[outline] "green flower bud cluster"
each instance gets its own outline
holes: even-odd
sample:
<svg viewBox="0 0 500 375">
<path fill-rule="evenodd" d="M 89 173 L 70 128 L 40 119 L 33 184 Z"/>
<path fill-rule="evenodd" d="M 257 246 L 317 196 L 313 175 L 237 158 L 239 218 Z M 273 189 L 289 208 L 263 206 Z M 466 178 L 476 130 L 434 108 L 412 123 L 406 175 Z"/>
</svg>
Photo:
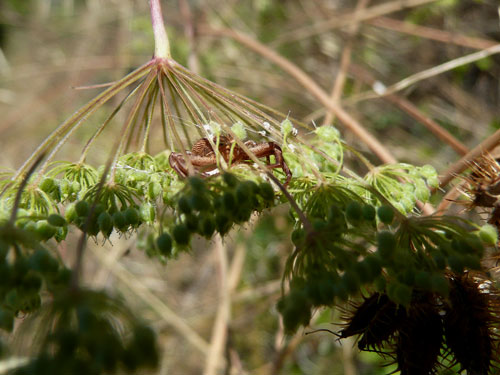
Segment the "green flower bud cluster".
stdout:
<svg viewBox="0 0 500 375">
<path fill-rule="evenodd" d="M 425 203 L 429 201 L 430 197 L 430 189 L 438 187 L 439 182 L 436 170 L 430 165 L 419 167 L 404 163 L 381 166 L 373 169 L 364 177 L 366 181 L 389 201 L 395 207 L 402 213 L 407 214 L 412 212 L 415 207 L 417 201 Z M 376 195 L 371 198 L 377 200 Z"/>
<path fill-rule="evenodd" d="M 156 343 L 156 336 L 152 329 L 132 318 L 129 312 L 102 293 L 85 291 L 80 291 L 78 295 L 62 294 L 53 302 L 49 315 L 46 319 L 50 319 L 50 328 L 43 333 L 41 351 L 27 364 L 17 369 L 13 374 L 20 375 L 60 375 L 81 373 L 92 374 L 135 373 L 142 368 L 156 368 L 160 359 Z M 119 328 L 123 323 L 130 333 L 125 340 L 122 332 L 123 328 Z M 122 323 L 117 326 L 116 321 Z"/>
</svg>

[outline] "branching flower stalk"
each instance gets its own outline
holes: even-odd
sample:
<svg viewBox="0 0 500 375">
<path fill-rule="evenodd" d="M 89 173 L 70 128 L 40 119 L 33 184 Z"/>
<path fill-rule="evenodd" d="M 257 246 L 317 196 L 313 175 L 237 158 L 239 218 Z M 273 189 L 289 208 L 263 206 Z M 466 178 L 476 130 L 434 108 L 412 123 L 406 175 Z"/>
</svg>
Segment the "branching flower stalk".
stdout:
<svg viewBox="0 0 500 375">
<path fill-rule="evenodd" d="M 216 235 L 224 236 L 235 226 L 247 223 L 254 214 L 288 201 L 294 226 L 291 238 L 295 248 L 286 261 L 283 279 L 290 282 L 290 290 L 283 295 L 278 305 L 287 332 L 294 332 L 299 326 L 309 324 L 312 311 L 321 306 L 331 306 L 357 296 L 361 290 L 374 288 L 395 311 L 407 309 L 418 323 L 401 332 L 417 332 L 423 318 L 418 310 L 422 305 L 432 318 L 440 314 L 422 298 L 429 295 L 445 304 L 450 293 L 450 282 L 469 272 L 483 270 L 481 262 L 486 247 L 496 245 L 496 232 L 455 217 L 419 216 L 416 207 L 418 201 L 429 202 L 431 189 L 440 186 L 437 174 L 432 166 L 419 167 L 402 163 L 374 166 L 361 154 L 343 142 L 334 126 L 309 126 L 194 74 L 172 58 L 159 0 L 149 0 L 155 42 L 155 52 L 151 60 L 109 87 L 72 115 L 52 132 L 13 175 L 3 175 L 0 181 L 0 214 L 14 210 L 9 220 L 16 227 L 15 236 L 9 233 L 0 216 L 0 255 L 13 249 L 15 259 L 27 257 L 49 287 L 64 285 L 85 299 L 71 302 L 74 309 L 94 298 L 81 289 L 80 280 L 85 244 L 88 237 L 108 239 L 114 233 L 125 236 L 138 232 L 137 246 L 163 263 L 189 249 L 193 235 L 211 239 Z M 71 225 L 82 230 L 75 265 L 70 273 L 45 250 L 23 240 L 23 236 L 35 235 L 39 244 L 50 240 L 63 241 Z M 312 88 L 320 102 L 337 113 L 339 119 L 365 135 L 365 140 L 372 139 L 349 115 L 329 101 L 326 94 L 301 71 L 274 53 L 273 61 L 286 65 L 304 85 Z M 81 127 L 93 128 L 76 162 L 53 161 Z M 112 134 L 107 164 L 97 168 L 87 164 L 88 157 L 107 133 Z M 15 293 L 0 288 L 0 310 L 9 310 L 8 329 L 12 326 L 14 315 L 25 308 L 25 302 L 5 297 L 5 293 Z M 344 165 L 347 150 L 370 170 L 364 177 Z M 376 140 L 370 144 L 385 161 L 395 161 Z M 39 289 L 29 295 L 29 312 L 40 306 Z M 92 125 L 93 116 L 100 111 L 107 112 L 103 121 Z M 412 362 L 413 358 L 399 356 L 401 368 Z M 119 102 L 115 107 L 106 108 L 113 97 Z M 124 123 L 118 123 L 117 114 L 125 112 Z M 385 339 L 366 346 L 379 348 Z M 58 274 L 58 284 L 49 278 Z M 261 146 L 266 152 L 252 152 Z M 44 154 L 47 158 L 37 167 Z M 433 360 L 428 368 L 435 369 Z"/>
</svg>

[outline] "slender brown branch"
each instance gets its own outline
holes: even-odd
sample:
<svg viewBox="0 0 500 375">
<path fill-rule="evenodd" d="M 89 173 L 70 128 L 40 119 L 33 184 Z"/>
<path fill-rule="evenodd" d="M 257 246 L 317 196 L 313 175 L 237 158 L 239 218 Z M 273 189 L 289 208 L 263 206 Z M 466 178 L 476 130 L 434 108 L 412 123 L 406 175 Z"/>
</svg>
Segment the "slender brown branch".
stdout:
<svg viewBox="0 0 500 375">
<path fill-rule="evenodd" d="M 304 39 L 310 37 L 336 29 L 344 27 L 355 21 L 359 22 L 374 18 L 391 13 L 437 1 L 438 0 L 394 0 L 370 7 L 359 12 L 337 15 L 332 15 L 328 20 L 296 29 L 288 33 L 283 33 L 273 42 L 273 46 L 288 42 Z"/>
<path fill-rule="evenodd" d="M 383 98 L 398 106 L 402 110 L 421 123 L 438 138 L 452 147 L 459 155 L 464 155 L 469 151 L 467 147 L 449 132 L 436 122 L 427 116 L 408 100 L 406 98 L 393 94 Z M 372 86 L 376 81 L 372 74 L 365 69 L 359 66 L 360 65 L 351 64 L 349 71 L 358 79 Z"/>
<path fill-rule="evenodd" d="M 500 130 L 498 130 L 490 136 L 461 158 L 445 171 L 443 175 L 440 179 L 440 187 L 444 187 L 458 174 L 462 172 L 469 167 L 469 163 L 483 154 L 490 151 L 497 146 L 500 142 Z"/>
<path fill-rule="evenodd" d="M 421 123 L 438 138 L 449 145 L 460 155 L 465 155 L 469 151 L 467 147 L 439 124 L 424 114 L 414 105 L 406 99 L 395 95 L 390 95 L 386 98 L 412 117 Z"/>
<path fill-rule="evenodd" d="M 330 97 L 332 102 L 338 103 L 342 93 L 346 79 L 348 67 L 351 61 L 351 54 L 354 41 L 354 36 L 356 35 L 359 28 L 359 23 L 355 21 L 350 26 L 348 40 L 342 52 L 339 70 L 334 83 Z M 369 4 L 370 0 L 358 0 L 355 10 L 355 15 Z M 334 116 L 333 111 L 328 110 L 323 121 L 323 125 L 328 125 L 332 123 Z"/>
<path fill-rule="evenodd" d="M 490 48 L 498 43 L 495 41 L 482 38 L 470 37 L 459 34 L 455 31 L 451 32 L 446 31 L 419 25 L 386 17 L 380 17 L 375 19 L 367 20 L 366 23 L 378 27 L 383 28 L 424 38 L 441 42 L 480 50 Z"/>
<path fill-rule="evenodd" d="M 385 146 L 383 145 L 356 120 L 352 117 L 339 105 L 331 101 L 329 95 L 318 85 L 303 71 L 293 63 L 278 54 L 274 51 L 250 37 L 241 33 L 226 29 L 212 29 L 207 27 L 202 29 L 204 34 L 230 37 L 265 57 L 277 65 L 293 77 L 324 106 L 333 112 L 342 123 L 364 143 L 385 163 L 392 164 L 398 162 L 395 158 Z"/>
</svg>

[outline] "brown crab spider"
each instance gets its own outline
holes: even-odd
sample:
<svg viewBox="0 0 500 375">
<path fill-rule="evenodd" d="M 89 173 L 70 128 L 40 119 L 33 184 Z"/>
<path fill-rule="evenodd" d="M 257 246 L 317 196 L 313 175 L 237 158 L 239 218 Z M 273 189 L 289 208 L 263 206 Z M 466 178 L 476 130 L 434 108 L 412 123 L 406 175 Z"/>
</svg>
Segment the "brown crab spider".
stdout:
<svg viewBox="0 0 500 375">
<path fill-rule="evenodd" d="M 191 150 L 186 152 L 190 162 L 198 174 L 203 177 L 208 177 L 220 174 L 217 164 L 217 156 L 211 144 L 207 138 L 200 138 L 193 146 Z M 249 140 L 244 143 L 251 153 L 258 158 L 266 158 L 269 169 L 281 168 L 287 177 L 284 186 L 287 186 L 292 176 L 291 172 L 284 160 L 281 148 L 275 142 L 265 142 L 259 143 Z M 248 154 L 230 137 L 226 135 L 219 136 L 219 153 L 227 163 L 231 164 L 246 163 L 252 163 Z M 184 157 L 184 153 L 172 152 L 169 157 L 169 164 L 181 177 L 186 178 L 189 174 L 186 161 Z M 272 154 L 275 158 L 275 163 L 270 165 L 270 157 Z M 215 136 L 212 143 L 217 144 L 217 139 Z"/>
</svg>

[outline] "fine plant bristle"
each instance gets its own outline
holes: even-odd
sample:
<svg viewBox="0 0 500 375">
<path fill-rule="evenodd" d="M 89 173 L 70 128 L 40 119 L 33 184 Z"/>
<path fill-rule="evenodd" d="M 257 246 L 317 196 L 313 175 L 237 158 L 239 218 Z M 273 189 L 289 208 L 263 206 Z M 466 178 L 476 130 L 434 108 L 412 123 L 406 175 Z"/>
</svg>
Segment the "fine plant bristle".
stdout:
<svg viewBox="0 0 500 375">
<path fill-rule="evenodd" d="M 449 303 L 445 305 L 444 327 L 446 345 L 452 352 L 456 360 L 464 370 L 471 374 L 489 374 L 494 364 L 498 360 L 498 349 L 494 342 L 496 338 L 495 329 L 499 322 L 498 313 L 498 303 L 495 299 L 498 294 L 489 288 L 482 289 L 483 280 L 474 279 L 470 273 L 462 275 L 453 275 L 450 279 L 451 289 L 450 287 Z"/>
</svg>

